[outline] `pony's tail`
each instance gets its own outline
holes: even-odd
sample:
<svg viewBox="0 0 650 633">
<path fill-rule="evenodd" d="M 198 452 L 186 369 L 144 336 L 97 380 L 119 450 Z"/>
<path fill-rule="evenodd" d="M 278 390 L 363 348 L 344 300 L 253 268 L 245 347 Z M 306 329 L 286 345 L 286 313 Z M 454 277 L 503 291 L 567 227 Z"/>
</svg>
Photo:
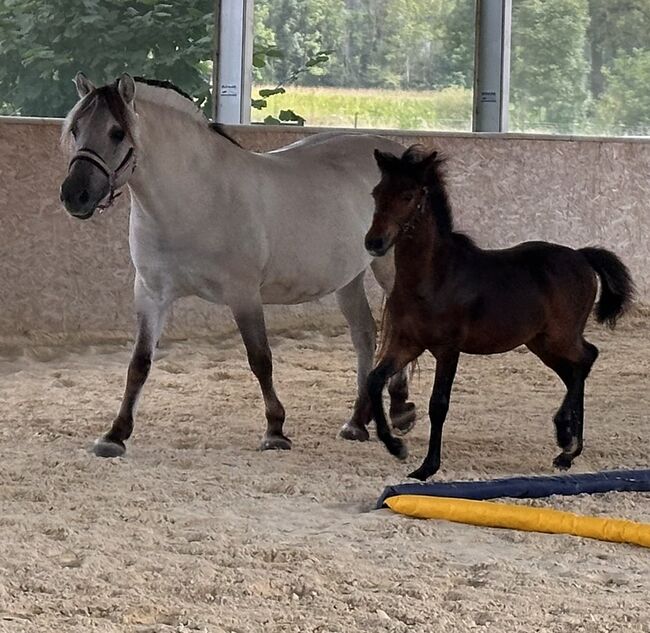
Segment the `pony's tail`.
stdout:
<svg viewBox="0 0 650 633">
<path fill-rule="evenodd" d="M 611 251 L 601 248 L 588 247 L 579 250 L 585 257 L 600 279 L 601 285 L 600 298 L 595 307 L 596 320 L 600 323 L 606 323 L 610 328 L 614 328 L 618 318 L 626 312 L 630 306 L 635 295 L 635 286 L 628 269 L 618 257 Z"/>
</svg>

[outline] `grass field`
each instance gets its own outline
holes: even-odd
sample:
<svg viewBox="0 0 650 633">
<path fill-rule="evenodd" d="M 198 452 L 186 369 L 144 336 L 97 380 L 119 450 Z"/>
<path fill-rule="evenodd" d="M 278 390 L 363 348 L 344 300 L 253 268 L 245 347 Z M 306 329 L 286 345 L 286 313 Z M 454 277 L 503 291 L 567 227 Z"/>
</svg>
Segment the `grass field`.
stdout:
<svg viewBox="0 0 650 633">
<path fill-rule="evenodd" d="M 372 89 L 314 88 L 290 86 L 285 94 L 273 96 L 268 99 L 268 107 L 263 110 L 252 110 L 253 121 L 262 121 L 270 114 L 276 116 L 281 109 L 290 109 L 306 119 L 306 125 L 369 128 L 469 131 L 471 127 L 472 91 L 461 88 L 448 88 L 438 91 L 407 91 Z M 255 86 L 254 93 L 257 98 L 257 91 L 267 86 Z"/>
</svg>

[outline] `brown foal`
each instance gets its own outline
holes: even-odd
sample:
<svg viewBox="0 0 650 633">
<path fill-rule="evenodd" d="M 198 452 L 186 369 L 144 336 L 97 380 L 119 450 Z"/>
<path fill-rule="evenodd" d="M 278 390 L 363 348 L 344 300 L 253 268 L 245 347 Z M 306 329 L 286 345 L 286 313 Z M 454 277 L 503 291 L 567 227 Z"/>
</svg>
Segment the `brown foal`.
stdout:
<svg viewBox="0 0 650 633">
<path fill-rule="evenodd" d="M 429 350 L 436 359 L 435 381 L 429 405 L 431 429 L 427 456 L 421 466 L 409 476 L 425 481 L 440 467 L 442 432 L 460 353 L 495 355 L 524 344 L 561 378 L 568 392 L 554 418 L 560 454 L 553 460 L 556 467 L 567 470 L 582 450 L 584 383 L 598 354 L 597 348 L 583 338 L 584 326 L 596 300 L 598 275 L 601 283 L 601 297 L 595 309 L 596 321 L 613 326 L 631 302 L 635 289 L 627 268 L 612 252 L 598 248 L 574 249 L 546 242 L 527 242 L 505 250 L 481 250 L 469 237 L 454 231 L 452 213 L 441 168 L 444 161 L 434 153 L 413 145 L 400 157 L 376 150 L 374 154 L 383 176 L 373 192 L 376 207 L 372 225 L 364 242 L 369 253 L 379 257 L 395 246 L 396 279 L 393 290 L 387 301 L 378 364 L 368 377 L 368 391 L 379 438 L 393 455 L 403 459 L 408 453 L 402 440 L 393 436 L 386 420 L 381 396 L 387 379 Z"/>
</svg>

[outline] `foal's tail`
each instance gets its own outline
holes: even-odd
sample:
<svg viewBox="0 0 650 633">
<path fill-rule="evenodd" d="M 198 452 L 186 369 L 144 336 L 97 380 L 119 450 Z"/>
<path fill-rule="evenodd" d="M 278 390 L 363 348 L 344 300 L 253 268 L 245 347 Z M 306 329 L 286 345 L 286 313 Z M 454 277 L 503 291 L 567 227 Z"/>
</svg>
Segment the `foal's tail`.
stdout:
<svg viewBox="0 0 650 633">
<path fill-rule="evenodd" d="M 611 251 L 601 248 L 587 247 L 580 250 L 599 277 L 601 282 L 601 289 L 600 298 L 595 307 L 596 320 L 600 323 L 606 323 L 610 328 L 614 328 L 618 319 L 630 306 L 635 294 L 635 286 L 628 269 L 618 257 Z"/>
</svg>

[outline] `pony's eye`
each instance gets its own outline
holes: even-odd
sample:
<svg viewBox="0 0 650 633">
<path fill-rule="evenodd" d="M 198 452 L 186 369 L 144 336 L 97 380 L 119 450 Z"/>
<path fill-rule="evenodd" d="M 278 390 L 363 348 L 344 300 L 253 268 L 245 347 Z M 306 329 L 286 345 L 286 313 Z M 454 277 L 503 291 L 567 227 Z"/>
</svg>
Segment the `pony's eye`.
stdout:
<svg viewBox="0 0 650 633">
<path fill-rule="evenodd" d="M 401 197 L 404 202 L 410 202 L 414 199 L 414 195 L 411 193 L 403 193 Z"/>
<path fill-rule="evenodd" d="M 78 127 L 74 126 L 70 129 L 70 132 L 73 138 L 76 140 L 77 136 L 77 128 Z"/>
<path fill-rule="evenodd" d="M 115 142 L 121 142 L 125 137 L 125 133 L 123 129 L 119 128 L 114 128 L 110 131 L 109 135 L 111 139 Z"/>
</svg>

